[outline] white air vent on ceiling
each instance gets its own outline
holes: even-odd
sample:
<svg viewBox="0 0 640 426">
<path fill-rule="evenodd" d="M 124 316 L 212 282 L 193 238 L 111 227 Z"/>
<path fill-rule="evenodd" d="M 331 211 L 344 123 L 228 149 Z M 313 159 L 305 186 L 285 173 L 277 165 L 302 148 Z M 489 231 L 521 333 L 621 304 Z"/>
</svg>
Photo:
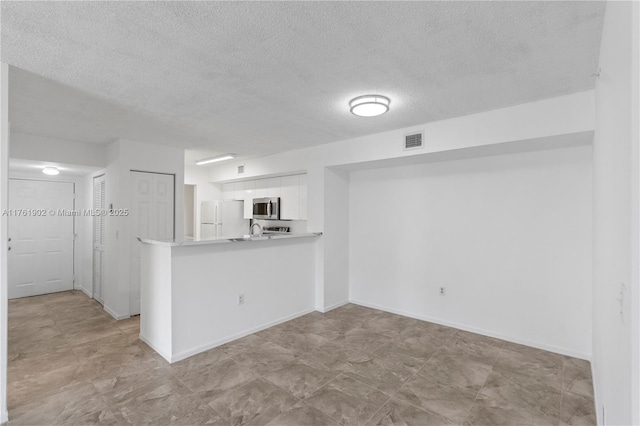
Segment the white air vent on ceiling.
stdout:
<svg viewBox="0 0 640 426">
<path fill-rule="evenodd" d="M 423 138 L 424 132 L 416 132 L 418 133 L 406 134 L 404 137 L 404 150 L 409 150 L 423 148 Z"/>
<path fill-rule="evenodd" d="M 243 174 L 244 172 L 244 165 L 241 165 L 237 167 L 237 173 L 239 174 Z"/>
</svg>

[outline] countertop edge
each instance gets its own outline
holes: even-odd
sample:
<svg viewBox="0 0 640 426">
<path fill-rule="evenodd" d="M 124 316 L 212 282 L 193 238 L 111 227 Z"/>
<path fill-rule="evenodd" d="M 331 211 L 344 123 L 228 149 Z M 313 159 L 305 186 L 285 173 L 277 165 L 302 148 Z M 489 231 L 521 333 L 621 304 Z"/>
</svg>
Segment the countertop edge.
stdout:
<svg viewBox="0 0 640 426">
<path fill-rule="evenodd" d="M 300 233 L 284 235 L 282 234 L 277 234 L 263 235 L 259 237 L 247 238 L 243 236 L 234 237 L 211 240 L 185 241 L 180 243 L 167 241 L 162 241 L 136 237 L 141 243 L 155 245 L 170 247 L 176 247 L 193 246 L 217 244 L 236 243 L 247 243 L 263 241 L 309 237 L 320 236 L 324 234 L 321 232 L 314 232 L 312 233 Z"/>
</svg>

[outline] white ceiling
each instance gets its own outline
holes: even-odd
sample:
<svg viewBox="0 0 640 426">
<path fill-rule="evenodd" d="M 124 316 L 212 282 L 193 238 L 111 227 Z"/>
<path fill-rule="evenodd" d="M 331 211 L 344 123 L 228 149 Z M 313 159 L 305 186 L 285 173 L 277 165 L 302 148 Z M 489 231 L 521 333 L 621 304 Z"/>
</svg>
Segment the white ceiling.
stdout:
<svg viewBox="0 0 640 426">
<path fill-rule="evenodd" d="M 199 149 L 210 154 L 232 152 L 249 157 L 305 147 L 585 90 L 593 89 L 605 6 L 604 2 L 2 2 L 2 60 L 13 66 L 10 75 L 10 118 L 13 131 L 102 144 L 120 138 Z M 376 92 L 392 98 L 390 112 L 376 119 L 351 116 L 347 103 L 352 97 Z"/>
</svg>

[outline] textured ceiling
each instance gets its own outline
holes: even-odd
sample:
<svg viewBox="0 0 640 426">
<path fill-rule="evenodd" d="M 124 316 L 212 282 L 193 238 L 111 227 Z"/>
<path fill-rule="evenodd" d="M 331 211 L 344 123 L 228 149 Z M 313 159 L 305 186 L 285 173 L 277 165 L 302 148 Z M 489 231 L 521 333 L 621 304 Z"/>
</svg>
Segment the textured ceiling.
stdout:
<svg viewBox="0 0 640 426">
<path fill-rule="evenodd" d="M 10 72 L 10 118 L 14 131 L 103 144 L 121 138 L 254 156 L 340 140 L 565 94 L 593 88 L 605 5 L 599 2 L 19 2 L 2 1 L 2 60 L 15 67 Z M 360 118 L 349 114 L 347 103 L 352 97 L 373 92 L 391 97 L 391 112 L 377 118 Z"/>
</svg>

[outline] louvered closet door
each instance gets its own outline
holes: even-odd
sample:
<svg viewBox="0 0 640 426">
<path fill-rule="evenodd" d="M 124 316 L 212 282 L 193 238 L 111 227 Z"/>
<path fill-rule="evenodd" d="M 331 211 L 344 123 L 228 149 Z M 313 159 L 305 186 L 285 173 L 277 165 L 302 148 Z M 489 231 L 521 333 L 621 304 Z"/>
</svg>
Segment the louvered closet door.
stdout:
<svg viewBox="0 0 640 426">
<path fill-rule="evenodd" d="M 104 290 L 103 283 L 104 261 L 105 218 L 103 215 L 93 215 L 93 296 L 99 303 L 104 304 L 104 298 L 103 294 Z M 106 211 L 106 184 L 104 174 L 94 178 L 94 194 L 93 205 L 94 213 Z"/>
</svg>

